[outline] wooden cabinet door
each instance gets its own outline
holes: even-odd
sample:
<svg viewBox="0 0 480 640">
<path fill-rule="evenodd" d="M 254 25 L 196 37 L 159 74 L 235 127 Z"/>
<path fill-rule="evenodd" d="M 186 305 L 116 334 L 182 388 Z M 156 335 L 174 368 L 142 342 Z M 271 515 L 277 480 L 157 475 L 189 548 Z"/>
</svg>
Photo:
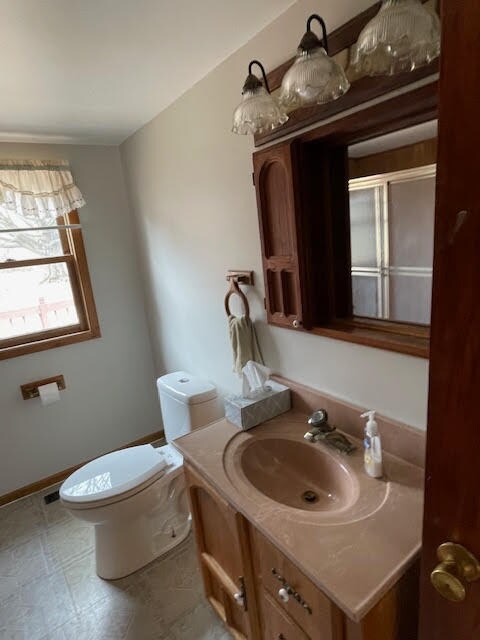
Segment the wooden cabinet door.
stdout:
<svg viewBox="0 0 480 640">
<path fill-rule="evenodd" d="M 301 223 L 298 181 L 299 179 L 297 145 L 293 142 L 286 143 L 257 152 L 253 155 L 254 179 L 256 190 L 265 283 L 267 320 L 271 324 L 292 328 L 297 328 L 309 322 L 306 312 L 306 302 L 302 294 L 303 270 L 301 250 Z"/>
<path fill-rule="evenodd" d="M 247 523 L 225 500 L 186 463 L 185 472 L 190 498 L 198 553 L 207 598 L 216 612 L 226 625 L 236 640 L 250 639 L 255 640 L 260 639 L 256 602 L 252 578 Z"/>
</svg>

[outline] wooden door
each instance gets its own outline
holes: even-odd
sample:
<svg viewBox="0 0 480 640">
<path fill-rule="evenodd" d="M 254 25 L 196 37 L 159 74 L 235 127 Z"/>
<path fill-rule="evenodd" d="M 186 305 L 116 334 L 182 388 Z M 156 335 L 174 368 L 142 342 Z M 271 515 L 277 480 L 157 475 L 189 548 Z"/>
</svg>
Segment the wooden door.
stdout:
<svg viewBox="0 0 480 640">
<path fill-rule="evenodd" d="M 259 638 L 259 627 L 252 575 L 247 525 L 246 521 L 204 480 L 186 463 L 185 472 L 190 497 L 197 547 L 206 596 L 215 611 L 227 626 L 236 640 L 255 639 Z"/>
<path fill-rule="evenodd" d="M 307 302 L 302 295 L 303 269 L 300 251 L 301 218 L 299 210 L 300 202 L 299 174 L 297 170 L 297 146 L 295 142 L 288 142 L 257 152 L 253 155 L 254 179 L 256 190 L 265 283 L 267 320 L 271 324 L 292 328 L 300 328 L 307 320 L 305 312 Z"/>
<path fill-rule="evenodd" d="M 440 595 L 431 584 L 431 572 L 438 563 L 437 548 L 444 542 L 458 543 L 480 558 L 480 192 L 479 184 L 480 174 L 480 11 L 478 0 L 442 2 L 443 34 L 439 97 L 439 140 L 432 321 L 425 508 L 423 540 L 420 621 L 420 640 L 475 640 L 480 638 L 480 581 L 466 583 L 466 599 L 462 602 L 451 602 Z"/>
</svg>

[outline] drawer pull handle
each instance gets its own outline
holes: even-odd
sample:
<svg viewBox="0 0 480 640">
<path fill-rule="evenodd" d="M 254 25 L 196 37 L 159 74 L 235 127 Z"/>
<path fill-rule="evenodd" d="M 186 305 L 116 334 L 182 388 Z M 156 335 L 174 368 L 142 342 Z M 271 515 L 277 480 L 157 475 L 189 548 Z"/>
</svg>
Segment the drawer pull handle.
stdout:
<svg viewBox="0 0 480 640">
<path fill-rule="evenodd" d="M 279 574 L 275 568 L 272 568 L 272 573 L 275 577 L 282 585 L 283 588 L 280 589 L 278 593 L 280 599 L 285 603 L 289 601 L 289 596 L 293 596 L 296 602 L 311 615 L 312 613 L 312 609 L 299 593 L 294 590 L 284 577 Z"/>
<path fill-rule="evenodd" d="M 289 600 L 289 592 L 286 588 L 282 588 L 278 591 L 278 595 L 281 601 L 285 603 L 287 603 Z"/>
<path fill-rule="evenodd" d="M 279 640 L 286 640 L 285 635 L 284 637 L 283 633 L 280 633 L 277 638 Z"/>
</svg>

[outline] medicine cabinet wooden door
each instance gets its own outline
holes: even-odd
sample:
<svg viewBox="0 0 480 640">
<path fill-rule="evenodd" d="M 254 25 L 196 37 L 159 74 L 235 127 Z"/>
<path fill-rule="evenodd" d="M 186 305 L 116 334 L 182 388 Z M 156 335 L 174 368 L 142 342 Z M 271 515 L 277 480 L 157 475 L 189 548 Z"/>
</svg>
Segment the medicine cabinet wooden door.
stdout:
<svg viewBox="0 0 480 640">
<path fill-rule="evenodd" d="M 247 521 L 216 493 L 189 465 L 185 464 L 186 479 L 189 490 L 197 547 L 206 596 L 213 608 L 229 629 L 236 640 L 258 640 L 259 634 L 249 548 Z"/>
<path fill-rule="evenodd" d="M 296 329 L 310 329 L 352 315 L 350 240 L 345 230 L 349 225 L 348 192 L 346 188 L 348 160 L 346 146 L 325 143 L 305 145 L 299 139 L 279 144 L 257 152 L 253 155 L 254 177 L 257 199 L 265 285 L 267 318 L 269 323 Z"/>
<path fill-rule="evenodd" d="M 298 161 L 297 146 L 294 142 L 288 142 L 255 153 L 253 157 L 254 169 L 254 179 L 256 190 L 266 296 L 265 304 L 267 313 L 267 319 L 270 324 L 298 328 L 304 323 L 304 300 L 302 300 L 302 257 L 300 253 L 301 244 L 300 239 L 301 227 L 299 195 L 301 191 L 298 184 L 299 176 L 296 166 Z"/>
</svg>

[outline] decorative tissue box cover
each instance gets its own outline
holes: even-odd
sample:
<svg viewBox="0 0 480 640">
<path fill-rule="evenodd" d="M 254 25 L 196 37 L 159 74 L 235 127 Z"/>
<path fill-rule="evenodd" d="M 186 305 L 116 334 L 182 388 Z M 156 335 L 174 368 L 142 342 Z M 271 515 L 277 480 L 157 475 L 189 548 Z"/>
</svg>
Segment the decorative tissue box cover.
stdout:
<svg viewBox="0 0 480 640">
<path fill-rule="evenodd" d="M 231 397 L 225 399 L 225 410 L 226 418 L 243 430 L 247 430 L 280 414 L 289 411 L 291 407 L 290 389 L 274 381 L 269 380 L 267 384 L 272 390 L 269 395 L 260 399 L 250 399 L 239 396 Z"/>
</svg>

